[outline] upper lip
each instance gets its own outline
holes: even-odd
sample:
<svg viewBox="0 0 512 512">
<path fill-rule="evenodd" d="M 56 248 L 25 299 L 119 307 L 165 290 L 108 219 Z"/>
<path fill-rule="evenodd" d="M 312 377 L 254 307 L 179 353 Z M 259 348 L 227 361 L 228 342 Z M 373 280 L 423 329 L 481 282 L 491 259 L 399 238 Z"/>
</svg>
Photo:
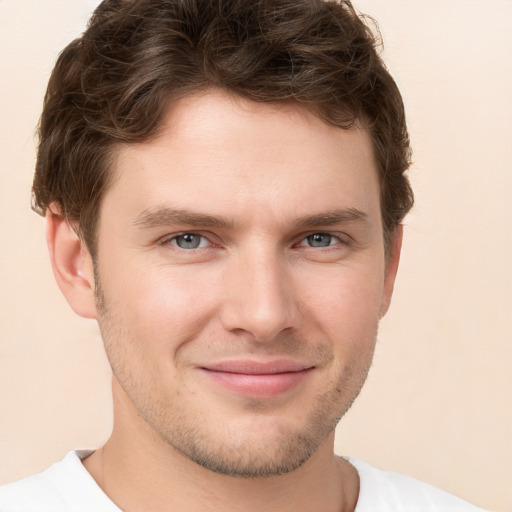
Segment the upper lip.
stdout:
<svg viewBox="0 0 512 512">
<path fill-rule="evenodd" d="M 280 359 L 266 361 L 244 360 L 224 360 L 200 366 L 200 368 L 211 371 L 251 375 L 267 375 L 285 373 L 299 372 L 313 368 L 313 365 L 294 360 Z"/>
</svg>

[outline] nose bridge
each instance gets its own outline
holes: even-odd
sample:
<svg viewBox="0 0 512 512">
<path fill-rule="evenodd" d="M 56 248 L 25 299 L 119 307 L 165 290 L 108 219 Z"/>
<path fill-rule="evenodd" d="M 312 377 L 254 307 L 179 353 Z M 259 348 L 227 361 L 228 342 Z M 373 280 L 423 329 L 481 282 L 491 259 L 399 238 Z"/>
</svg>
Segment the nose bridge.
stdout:
<svg viewBox="0 0 512 512">
<path fill-rule="evenodd" d="M 276 337 L 281 331 L 294 327 L 297 317 L 297 312 L 293 294 L 293 284 L 286 260 L 276 247 L 261 243 L 253 243 L 238 252 L 226 274 L 227 283 L 225 287 L 228 291 L 223 304 L 222 319 L 225 328 L 230 331 L 241 330 L 248 332 L 258 341 L 269 341 Z"/>
</svg>

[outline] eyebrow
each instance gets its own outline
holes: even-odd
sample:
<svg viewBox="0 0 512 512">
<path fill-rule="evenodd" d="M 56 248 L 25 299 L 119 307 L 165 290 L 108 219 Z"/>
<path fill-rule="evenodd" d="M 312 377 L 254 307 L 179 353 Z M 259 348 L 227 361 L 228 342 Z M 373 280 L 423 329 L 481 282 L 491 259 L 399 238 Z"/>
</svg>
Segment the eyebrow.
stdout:
<svg viewBox="0 0 512 512">
<path fill-rule="evenodd" d="M 167 207 L 162 207 L 155 210 L 144 210 L 135 220 L 133 225 L 143 228 L 152 228 L 166 226 L 176 224 L 181 224 L 195 226 L 200 226 L 209 228 L 230 229 L 234 229 L 234 223 L 230 220 L 221 216 L 214 216 L 182 209 L 175 209 Z"/>
<path fill-rule="evenodd" d="M 342 209 L 324 212 L 306 216 L 297 219 L 295 223 L 297 227 L 304 229 L 320 226 L 330 226 L 340 224 L 344 224 L 356 222 L 368 223 L 368 215 L 364 212 L 355 208 L 349 208 L 347 209 Z"/>
<path fill-rule="evenodd" d="M 234 229 L 236 225 L 234 221 L 222 216 L 215 216 L 192 211 L 184 209 L 177 209 L 166 207 L 161 207 L 154 210 L 145 210 L 134 220 L 134 225 L 138 227 L 147 229 L 178 224 L 193 226 L 199 226 L 207 228 L 227 229 Z M 302 229 L 313 228 L 319 226 L 329 226 L 357 222 L 368 222 L 368 218 L 367 214 L 355 208 L 349 208 L 323 212 L 298 218 L 293 223 L 297 228 Z"/>
</svg>

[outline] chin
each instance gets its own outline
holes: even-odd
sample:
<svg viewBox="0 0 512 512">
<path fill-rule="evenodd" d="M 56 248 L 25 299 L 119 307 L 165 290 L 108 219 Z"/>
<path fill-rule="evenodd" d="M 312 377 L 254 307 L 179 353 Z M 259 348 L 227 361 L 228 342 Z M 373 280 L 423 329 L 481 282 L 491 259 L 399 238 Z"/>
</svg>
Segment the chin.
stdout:
<svg viewBox="0 0 512 512">
<path fill-rule="evenodd" d="M 226 476 L 249 479 L 258 478 L 267 478 L 289 473 L 299 468 L 309 460 L 324 442 L 328 442 L 341 415 L 332 416 L 332 409 L 329 414 L 314 413 L 304 414 L 299 424 L 296 417 L 293 422 L 290 418 L 255 413 L 233 422 L 207 422 L 200 421 L 190 428 L 190 422 L 185 421 L 160 436 L 174 449 L 189 460 L 210 471 Z M 187 423 L 189 428 L 184 428 Z"/>
<path fill-rule="evenodd" d="M 173 447 L 179 451 L 191 461 L 208 470 L 226 476 L 249 479 L 260 478 L 267 478 L 292 472 L 302 466 L 317 450 L 320 442 L 317 436 L 299 434 L 290 432 L 272 436 L 269 432 L 257 429 L 260 433 L 245 437 L 245 442 L 241 439 L 226 439 L 225 443 L 219 444 L 220 438 L 213 447 L 202 438 L 189 439 L 185 444 L 175 442 Z"/>
</svg>

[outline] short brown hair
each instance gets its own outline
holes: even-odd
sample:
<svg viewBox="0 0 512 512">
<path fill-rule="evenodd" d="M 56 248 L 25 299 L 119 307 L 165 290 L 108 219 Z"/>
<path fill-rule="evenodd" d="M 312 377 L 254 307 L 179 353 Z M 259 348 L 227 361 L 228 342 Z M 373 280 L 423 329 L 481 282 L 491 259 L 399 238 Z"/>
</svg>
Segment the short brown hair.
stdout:
<svg viewBox="0 0 512 512">
<path fill-rule="evenodd" d="M 220 87 L 256 102 L 294 101 L 310 109 L 327 123 L 347 129 L 359 121 L 370 134 L 380 174 L 382 216 L 386 241 L 413 205 L 413 194 L 405 172 L 410 165 L 410 147 L 401 94 L 377 52 L 378 40 L 349 1 L 299 0 L 104 0 L 95 11 L 84 34 L 69 44 L 60 55 L 50 78 L 39 128 L 40 141 L 33 187 L 33 208 L 42 215 L 52 202 L 57 202 L 67 219 L 75 222 L 94 258 L 96 245 L 96 228 L 101 199 L 109 183 L 109 170 L 118 144 L 146 141 L 156 134 L 169 102 L 211 87 Z"/>
</svg>

